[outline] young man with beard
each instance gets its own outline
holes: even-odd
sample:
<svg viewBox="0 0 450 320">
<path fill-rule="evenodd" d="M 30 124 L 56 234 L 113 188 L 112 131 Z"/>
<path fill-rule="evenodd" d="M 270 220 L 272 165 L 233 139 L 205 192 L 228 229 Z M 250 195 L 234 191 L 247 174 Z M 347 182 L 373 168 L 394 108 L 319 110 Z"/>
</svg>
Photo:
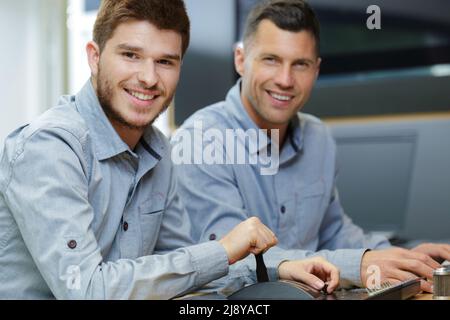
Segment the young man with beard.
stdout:
<svg viewBox="0 0 450 320">
<path fill-rule="evenodd" d="M 177 186 L 170 158 L 170 146 L 164 136 L 150 124 L 171 102 L 178 82 L 182 58 L 189 43 L 189 20 L 182 0 L 103 0 L 94 28 L 94 38 L 87 46 L 87 54 L 92 76 L 78 95 L 62 97 L 59 104 L 28 125 L 16 130 L 7 139 L 0 159 L 0 298 L 41 299 L 168 299 L 193 290 L 228 273 L 230 265 L 252 253 L 260 253 L 277 243 L 273 233 L 256 218 L 251 218 L 240 224 L 218 241 L 194 245 L 190 237 L 190 223 L 177 195 Z M 337 268 L 323 261 L 310 260 L 280 264 L 280 271 L 289 272 L 302 279 L 322 281 L 311 274 L 315 272 L 325 280 L 331 277 L 336 288 L 338 280 Z"/>
</svg>

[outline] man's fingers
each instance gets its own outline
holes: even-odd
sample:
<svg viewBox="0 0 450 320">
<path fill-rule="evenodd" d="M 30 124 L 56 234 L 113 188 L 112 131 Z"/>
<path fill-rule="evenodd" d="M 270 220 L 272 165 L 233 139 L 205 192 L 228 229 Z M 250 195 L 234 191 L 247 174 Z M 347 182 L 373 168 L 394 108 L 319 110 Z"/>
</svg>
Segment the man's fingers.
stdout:
<svg viewBox="0 0 450 320">
<path fill-rule="evenodd" d="M 255 254 L 253 255 L 258 255 L 258 254 L 266 252 L 264 250 L 264 249 L 257 247 L 253 247 L 249 249 L 250 253 Z"/>
<path fill-rule="evenodd" d="M 297 271 L 299 272 L 295 272 L 295 275 L 294 280 L 303 282 L 308 285 L 318 290 L 320 290 L 325 286 L 325 282 L 314 275 L 310 273 L 306 272 L 302 270 Z"/>
<path fill-rule="evenodd" d="M 228 256 L 229 264 L 233 264 L 237 261 L 242 259 L 249 255 L 250 253 L 257 254 L 267 251 L 271 247 L 277 244 L 278 241 L 273 232 L 268 228 L 256 217 L 252 217 L 240 223 L 221 239 L 219 241 L 224 247 Z"/>
<path fill-rule="evenodd" d="M 411 272 L 406 271 L 398 269 L 397 269 L 390 271 L 390 275 L 388 279 L 387 279 L 390 283 L 392 279 L 402 282 L 410 279 L 417 278 L 417 275 Z"/>
<path fill-rule="evenodd" d="M 435 269 L 439 267 L 440 265 L 437 261 L 430 256 L 430 253 L 428 253 L 428 254 L 421 251 L 416 251 L 410 250 L 407 255 L 407 259 L 411 259 L 418 260 L 429 266 L 430 268 Z"/>
<path fill-rule="evenodd" d="M 329 262 L 324 259 L 320 258 L 313 258 L 312 262 L 313 264 L 312 268 L 310 268 L 310 272 L 323 281 L 328 283 L 327 289 L 327 293 L 331 293 L 338 287 L 339 283 L 340 273 L 338 268 Z"/>
<path fill-rule="evenodd" d="M 414 253 L 418 252 L 424 254 L 434 261 L 434 265 L 430 267 L 437 268 L 438 262 L 441 262 L 445 260 L 450 260 L 450 245 L 446 244 L 425 243 L 418 246 L 412 249 L 411 252 L 415 252 Z"/>
<path fill-rule="evenodd" d="M 397 262 L 397 264 L 401 270 L 403 270 L 417 275 L 418 276 L 425 277 L 428 279 L 432 279 L 434 269 L 432 268 L 428 265 L 419 260 L 409 259 L 405 259 Z"/>
<path fill-rule="evenodd" d="M 275 235 L 271 230 L 261 223 L 258 229 L 258 231 L 254 237 L 250 250 L 251 253 L 256 254 L 263 253 L 265 252 L 278 243 L 278 241 Z"/>
<path fill-rule="evenodd" d="M 444 260 L 450 261 L 450 245 L 444 244 L 440 244 L 442 245 L 438 245 L 438 254 L 441 259 Z"/>
<path fill-rule="evenodd" d="M 433 287 L 431 283 L 427 281 L 423 280 L 421 280 L 421 290 L 429 293 L 433 293 Z"/>
<path fill-rule="evenodd" d="M 314 274 L 324 281 L 328 282 L 327 293 L 331 293 L 338 287 L 339 283 L 340 273 L 338 268 L 329 262 L 325 260 L 322 260 L 317 262 L 313 271 Z"/>
<path fill-rule="evenodd" d="M 329 270 L 329 277 L 327 293 L 332 293 L 339 285 L 340 274 L 339 269 L 332 265 L 331 264 L 331 268 Z"/>
<path fill-rule="evenodd" d="M 266 251 L 277 243 L 277 239 L 272 235 L 266 232 L 261 232 L 257 240 L 257 245 L 255 245 L 261 249 L 261 250 L 265 252 Z"/>
<path fill-rule="evenodd" d="M 410 279 L 417 278 L 417 275 L 410 272 L 405 271 L 396 269 L 398 270 L 393 270 L 390 272 L 391 276 L 387 279 L 391 284 L 396 284 L 396 283 L 405 281 Z M 421 290 L 431 293 L 432 293 L 432 285 L 431 283 L 424 280 L 421 280 Z"/>
</svg>

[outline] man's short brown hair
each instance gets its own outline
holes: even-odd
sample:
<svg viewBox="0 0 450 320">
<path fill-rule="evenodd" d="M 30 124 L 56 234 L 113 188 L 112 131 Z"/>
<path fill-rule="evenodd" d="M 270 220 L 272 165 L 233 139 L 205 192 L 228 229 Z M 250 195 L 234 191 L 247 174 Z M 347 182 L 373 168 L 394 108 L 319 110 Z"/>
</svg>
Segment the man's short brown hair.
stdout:
<svg viewBox="0 0 450 320">
<path fill-rule="evenodd" d="M 102 52 L 107 42 L 112 36 L 119 24 L 132 20 L 147 21 L 162 30 L 171 30 L 180 34 L 182 38 L 182 54 L 184 55 L 189 45 L 190 35 L 190 23 L 183 0 L 102 0 L 102 1 L 94 27 L 93 35 L 93 39 L 98 45 Z"/>
<path fill-rule="evenodd" d="M 248 16 L 246 21 L 243 39 L 245 44 L 249 45 L 257 31 L 259 25 L 262 21 L 267 19 L 274 23 L 277 27 L 283 30 L 295 32 L 299 32 L 305 30 L 311 32 L 315 39 L 316 43 L 316 50 L 318 57 L 320 54 L 320 25 L 316 15 L 311 6 L 305 0 L 266 0 L 259 3 L 253 7 Z"/>
</svg>

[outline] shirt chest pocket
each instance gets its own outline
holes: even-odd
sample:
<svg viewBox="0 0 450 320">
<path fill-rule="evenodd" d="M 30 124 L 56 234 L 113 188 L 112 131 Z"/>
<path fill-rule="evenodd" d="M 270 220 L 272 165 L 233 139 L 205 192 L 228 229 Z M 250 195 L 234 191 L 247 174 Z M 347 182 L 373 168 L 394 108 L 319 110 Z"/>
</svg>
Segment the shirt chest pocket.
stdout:
<svg viewBox="0 0 450 320">
<path fill-rule="evenodd" d="M 296 205 L 297 217 L 296 222 L 299 238 L 301 245 L 306 246 L 316 239 L 318 239 L 320 226 L 324 215 L 324 199 L 325 187 L 323 181 L 321 180 L 317 182 L 300 188 L 296 194 Z"/>
<path fill-rule="evenodd" d="M 163 216 L 165 200 L 163 196 L 157 194 L 151 196 L 149 200 L 145 202 L 138 207 L 140 223 L 141 231 L 142 243 L 142 247 L 143 255 L 149 255 L 153 253 L 158 237 L 161 224 Z"/>
</svg>

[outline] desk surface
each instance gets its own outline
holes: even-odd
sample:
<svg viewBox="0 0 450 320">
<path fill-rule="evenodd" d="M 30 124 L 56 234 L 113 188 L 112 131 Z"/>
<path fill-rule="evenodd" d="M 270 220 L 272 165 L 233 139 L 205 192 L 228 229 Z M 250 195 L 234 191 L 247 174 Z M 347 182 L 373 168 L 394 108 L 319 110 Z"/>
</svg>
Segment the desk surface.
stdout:
<svg viewBox="0 0 450 320">
<path fill-rule="evenodd" d="M 182 297 L 177 299 L 178 300 L 225 300 L 227 299 L 223 296 L 216 293 L 211 293 L 207 294 L 203 293 L 194 293 Z M 420 293 L 409 299 L 412 300 L 433 300 L 433 295 L 430 293 Z"/>
<path fill-rule="evenodd" d="M 193 295 L 187 295 L 187 296 L 176 299 L 179 300 L 227 300 L 223 297 L 219 297 L 210 295 L 197 295 L 199 296 Z M 433 300 L 433 298 L 432 294 L 424 293 L 417 295 L 410 299 L 411 300 Z"/>
<path fill-rule="evenodd" d="M 411 300 L 433 300 L 433 295 L 429 293 L 422 293 L 420 294 L 419 294 L 413 297 Z"/>
</svg>

